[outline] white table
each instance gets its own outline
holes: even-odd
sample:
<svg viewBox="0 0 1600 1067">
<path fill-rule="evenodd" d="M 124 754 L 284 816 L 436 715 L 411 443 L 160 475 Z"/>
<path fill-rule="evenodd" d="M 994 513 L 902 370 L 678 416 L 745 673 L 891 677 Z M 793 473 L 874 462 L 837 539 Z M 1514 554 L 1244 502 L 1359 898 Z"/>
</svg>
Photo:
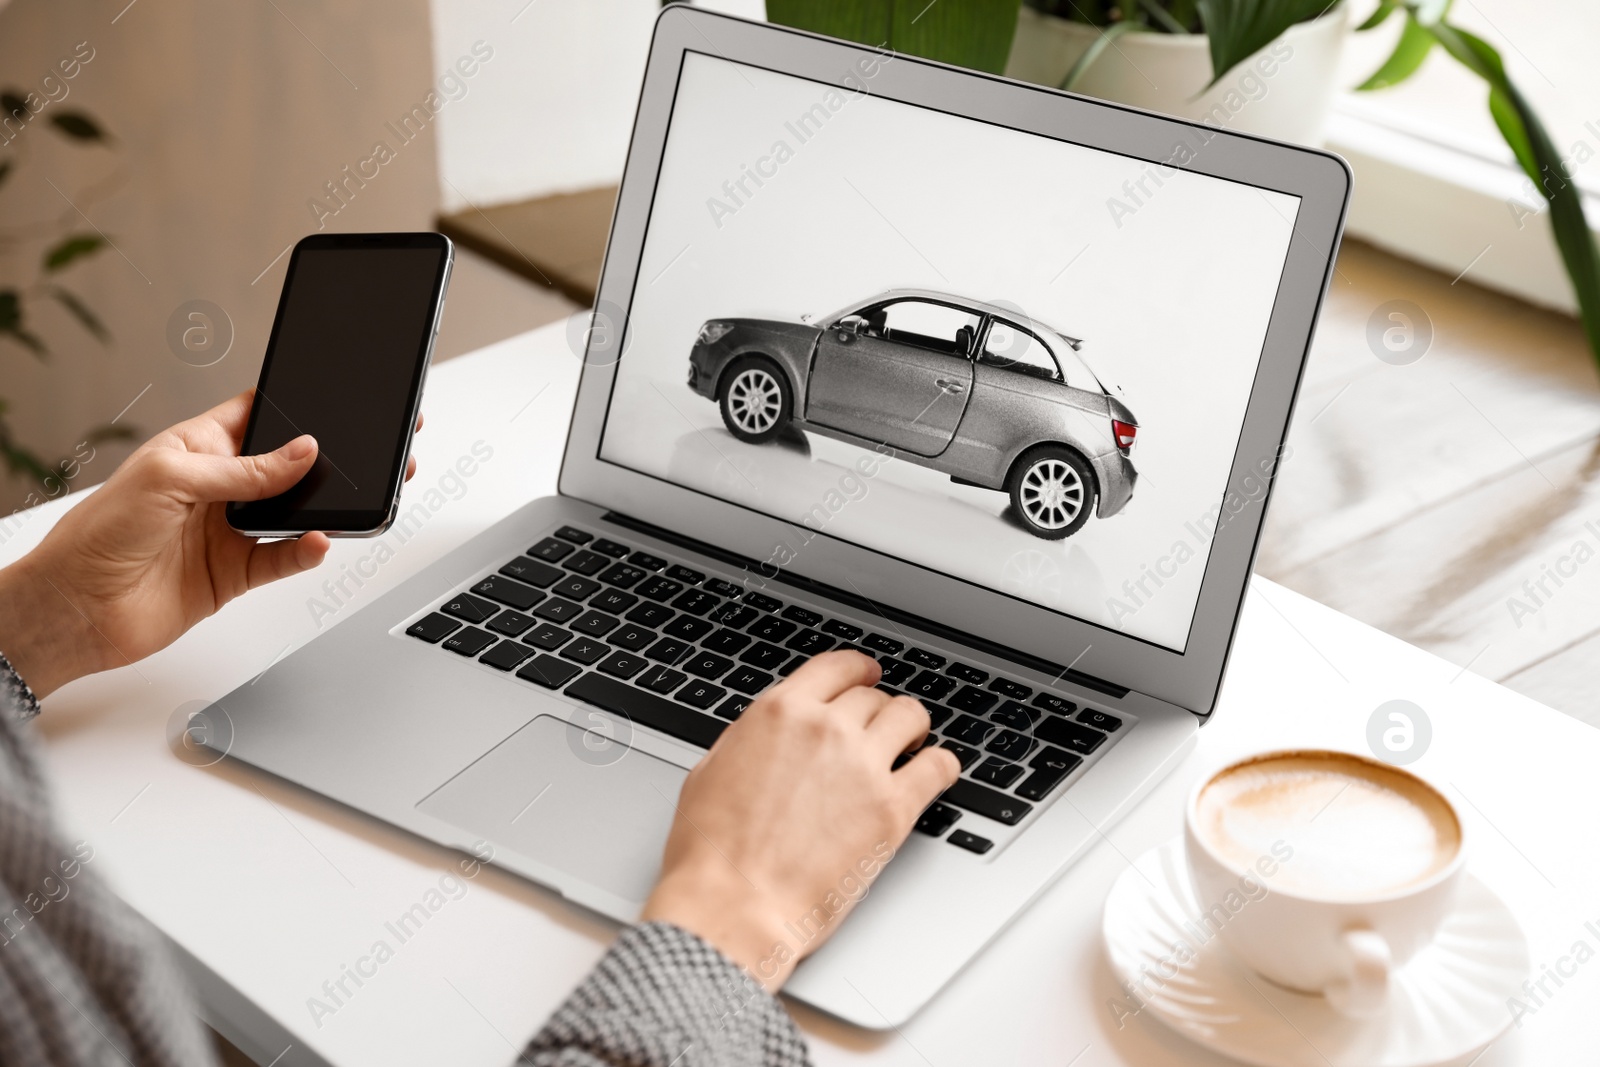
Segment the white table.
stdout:
<svg viewBox="0 0 1600 1067">
<path fill-rule="evenodd" d="M 603 951 L 615 929 L 538 888 L 496 870 L 484 870 L 431 919 L 333 1013 L 314 1022 L 308 1000 L 369 949 L 389 922 L 437 887 L 459 857 L 239 765 L 189 766 L 167 748 L 166 725 L 189 702 L 219 697 L 319 631 L 310 605 L 325 581 L 372 550 L 369 541 L 338 541 L 322 570 L 249 594 L 151 660 L 73 684 L 49 699 L 41 725 L 67 831 L 93 843 L 92 868 L 176 943 L 195 977 L 207 1021 L 265 1064 L 506 1064 Z M 1259 578 L 1248 596 L 1224 696 L 1194 755 L 901 1032 L 865 1033 L 791 1004 L 820 1063 L 955 1067 L 968 1064 L 1111 1065 L 1223 1064 L 1143 1015 L 1119 1030 L 1107 1005 L 1117 992 L 1098 940 L 1101 900 L 1130 858 L 1178 833 L 1184 791 L 1205 770 L 1251 750 L 1296 743 L 1364 750 L 1367 717 L 1383 700 L 1412 699 L 1432 716 L 1433 746 L 1415 768 L 1452 790 L 1477 841 L 1473 869 L 1520 913 L 1538 966 L 1569 954 L 1579 940 L 1600 951 L 1600 856 L 1592 843 L 1600 810 L 1600 733 Z M 439 366 L 431 378 L 412 499 L 480 438 L 495 454 L 331 620 L 336 622 L 528 499 L 553 492 L 578 369 L 560 323 Z M 1592 1063 L 1599 1033 L 1600 959 L 1583 964 L 1547 1004 L 1477 1061 L 1478 1067 Z M 0 564 L 30 548 L 73 499 L 41 507 L 0 550 Z"/>
</svg>

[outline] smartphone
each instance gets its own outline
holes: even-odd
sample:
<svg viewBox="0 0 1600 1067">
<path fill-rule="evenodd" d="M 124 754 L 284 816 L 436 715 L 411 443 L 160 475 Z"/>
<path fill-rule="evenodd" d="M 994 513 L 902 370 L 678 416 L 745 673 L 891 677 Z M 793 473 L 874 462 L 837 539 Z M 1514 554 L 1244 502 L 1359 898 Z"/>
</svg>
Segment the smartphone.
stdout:
<svg viewBox="0 0 1600 1067">
<path fill-rule="evenodd" d="M 394 520 L 427 370 L 435 342 L 453 258 L 452 242 L 438 233 L 391 233 L 383 234 L 316 234 L 299 241 L 292 253 L 243 441 L 242 454 L 266 454 L 305 432 L 315 436 L 320 450 L 312 468 L 298 484 L 276 498 L 228 504 L 225 517 L 232 528 L 253 536 L 284 537 L 319 529 L 335 536 L 372 536 L 384 532 Z"/>
</svg>

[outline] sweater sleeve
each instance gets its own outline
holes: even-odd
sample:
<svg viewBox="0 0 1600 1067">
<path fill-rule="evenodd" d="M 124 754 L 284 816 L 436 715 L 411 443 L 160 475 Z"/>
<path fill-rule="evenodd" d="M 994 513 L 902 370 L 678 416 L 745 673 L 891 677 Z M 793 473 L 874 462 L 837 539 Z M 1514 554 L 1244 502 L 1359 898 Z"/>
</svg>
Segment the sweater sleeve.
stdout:
<svg viewBox="0 0 1600 1067">
<path fill-rule="evenodd" d="M 535 1036 L 519 1062 L 524 1067 L 809 1067 L 810 1061 L 802 1038 L 780 1003 L 765 991 L 756 980 L 699 937 L 666 923 L 647 923 L 627 929 L 591 973 Z"/>
</svg>

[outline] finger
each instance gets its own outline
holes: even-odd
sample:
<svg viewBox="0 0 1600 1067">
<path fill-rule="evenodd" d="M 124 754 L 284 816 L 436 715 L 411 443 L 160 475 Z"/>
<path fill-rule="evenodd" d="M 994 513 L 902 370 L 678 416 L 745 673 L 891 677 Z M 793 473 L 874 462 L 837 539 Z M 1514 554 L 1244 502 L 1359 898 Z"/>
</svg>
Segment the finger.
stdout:
<svg viewBox="0 0 1600 1067">
<path fill-rule="evenodd" d="M 955 754 L 942 747 L 935 746 L 923 749 L 891 776 L 901 792 L 905 820 L 909 824 L 945 790 L 955 783 L 960 774 L 960 763 Z"/>
<path fill-rule="evenodd" d="M 412 456 L 408 458 L 405 476 L 405 480 L 408 481 L 414 477 L 417 469 L 417 462 L 416 457 Z"/>
<path fill-rule="evenodd" d="M 824 701 L 831 701 L 847 690 L 857 686 L 875 686 L 881 676 L 881 670 L 875 660 L 861 653 L 850 650 L 836 650 L 818 654 L 809 660 L 775 688 L 785 688 Z"/>
<path fill-rule="evenodd" d="M 247 567 L 247 586 L 252 588 L 311 569 L 322 562 L 330 548 L 330 541 L 325 533 L 314 531 L 297 538 L 270 542 L 258 542 L 251 551 Z"/>
<path fill-rule="evenodd" d="M 930 716 L 919 700 L 908 696 L 900 695 L 885 701 L 867 725 L 866 731 L 870 742 L 890 759 L 924 740 L 931 726 Z"/>
<path fill-rule="evenodd" d="M 420 432 L 423 427 L 424 421 L 424 415 L 419 410 L 415 425 L 414 432 Z"/>
<path fill-rule="evenodd" d="M 878 714 L 882 706 L 890 700 L 890 696 L 877 688 L 857 686 L 847 690 L 834 699 L 829 705 L 830 713 L 864 727 Z"/>
<path fill-rule="evenodd" d="M 308 435 L 301 435 L 273 452 L 252 456 L 230 456 L 165 449 L 152 450 L 146 461 L 146 468 L 156 488 L 174 491 L 186 499 L 195 502 L 259 500 L 285 492 L 299 481 L 311 468 L 317 456 L 317 442 Z"/>
</svg>

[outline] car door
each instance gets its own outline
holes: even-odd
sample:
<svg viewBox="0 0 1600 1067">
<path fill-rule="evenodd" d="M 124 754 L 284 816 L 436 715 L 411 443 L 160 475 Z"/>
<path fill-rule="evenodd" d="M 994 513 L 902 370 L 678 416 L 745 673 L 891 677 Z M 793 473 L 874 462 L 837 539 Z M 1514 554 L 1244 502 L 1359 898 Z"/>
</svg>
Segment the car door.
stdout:
<svg viewBox="0 0 1600 1067">
<path fill-rule="evenodd" d="M 923 456 L 936 456 L 949 445 L 965 411 L 973 380 L 971 351 L 982 318 L 978 314 L 949 304 L 912 298 L 892 301 L 866 308 L 829 326 L 819 338 L 809 379 L 805 418 L 809 422 Z"/>
</svg>

